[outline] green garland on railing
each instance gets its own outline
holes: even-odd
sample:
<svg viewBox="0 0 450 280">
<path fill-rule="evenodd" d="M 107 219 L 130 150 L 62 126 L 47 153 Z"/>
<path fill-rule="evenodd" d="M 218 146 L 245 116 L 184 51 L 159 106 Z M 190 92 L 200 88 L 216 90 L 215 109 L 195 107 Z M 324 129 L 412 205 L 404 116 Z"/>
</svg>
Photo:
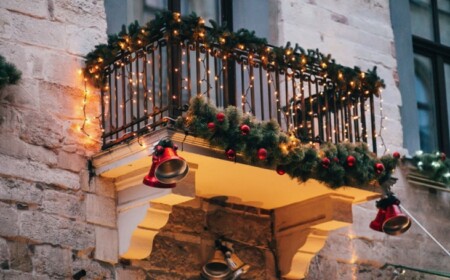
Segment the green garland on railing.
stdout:
<svg viewBox="0 0 450 280">
<path fill-rule="evenodd" d="M 107 44 L 98 45 L 86 57 L 84 72 L 86 78 L 90 79 L 99 88 L 106 84 L 104 69 L 129 54 L 141 49 L 158 39 L 164 38 L 176 42 L 197 42 L 206 47 L 217 46 L 221 49 L 221 56 L 232 60 L 235 50 L 241 50 L 257 56 L 264 68 L 279 69 L 285 69 L 290 68 L 305 71 L 309 69 L 319 69 L 319 74 L 330 79 L 344 92 L 350 91 L 354 94 L 365 95 L 374 94 L 378 96 L 381 88 L 385 88 L 384 81 L 376 74 L 376 67 L 366 72 L 357 67 L 351 68 L 338 64 L 329 55 L 325 55 L 316 50 L 305 50 L 296 44 L 293 48 L 289 42 L 283 47 L 275 47 L 267 45 L 266 39 L 258 38 L 254 33 L 242 28 L 236 32 L 230 32 L 225 26 L 221 26 L 210 20 L 212 27 L 205 27 L 203 19 L 193 14 L 183 17 L 179 14 L 166 11 L 156 15 L 155 19 L 142 26 L 136 22 L 129 25 L 127 30 L 124 25 L 118 34 L 109 36 Z"/>
<path fill-rule="evenodd" d="M 281 175 L 285 173 L 303 182 L 311 178 L 317 179 L 332 188 L 347 186 L 362 187 L 360 186 L 382 184 L 390 178 L 400 156 L 396 152 L 394 156 L 388 155 L 379 158 L 373 153 L 369 151 L 365 143 L 352 144 L 348 143 L 335 144 L 329 143 L 323 143 L 319 148 L 309 143 L 302 143 L 296 138 L 281 131 L 278 123 L 274 121 L 264 122 L 259 122 L 249 115 L 242 116 L 239 110 L 232 106 L 227 107 L 224 111 L 220 111 L 201 97 L 194 97 L 191 101 L 189 109 L 185 117 L 179 117 L 176 122 L 176 127 L 183 130 L 192 135 L 206 139 L 214 146 L 224 149 L 226 157 L 231 160 L 235 159 L 236 154 L 241 154 L 245 162 L 256 165 L 273 168 Z"/>
<path fill-rule="evenodd" d="M 446 157 L 445 153 L 440 152 L 432 153 L 425 153 L 421 151 L 417 151 L 412 159 L 412 162 L 419 172 L 424 176 L 430 179 L 435 181 L 440 182 L 446 185 L 450 185 L 450 160 Z"/>
<path fill-rule="evenodd" d="M 6 61 L 4 57 L 0 55 L 0 89 L 10 84 L 15 84 L 20 80 L 21 76 L 21 72 L 12 64 Z"/>
</svg>

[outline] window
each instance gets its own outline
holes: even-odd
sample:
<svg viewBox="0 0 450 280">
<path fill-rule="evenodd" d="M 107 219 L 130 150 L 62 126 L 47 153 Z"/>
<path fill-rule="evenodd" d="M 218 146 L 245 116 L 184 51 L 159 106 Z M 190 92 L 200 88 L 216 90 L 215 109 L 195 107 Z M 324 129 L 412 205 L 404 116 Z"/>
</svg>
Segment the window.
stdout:
<svg viewBox="0 0 450 280">
<path fill-rule="evenodd" d="M 418 115 L 418 126 L 420 141 L 420 148 L 426 152 L 433 152 L 439 150 L 450 152 L 449 135 L 450 127 L 450 123 L 448 119 L 450 108 L 450 0 L 410 0 L 410 9 L 411 27 L 414 57 L 415 92 Z"/>
</svg>

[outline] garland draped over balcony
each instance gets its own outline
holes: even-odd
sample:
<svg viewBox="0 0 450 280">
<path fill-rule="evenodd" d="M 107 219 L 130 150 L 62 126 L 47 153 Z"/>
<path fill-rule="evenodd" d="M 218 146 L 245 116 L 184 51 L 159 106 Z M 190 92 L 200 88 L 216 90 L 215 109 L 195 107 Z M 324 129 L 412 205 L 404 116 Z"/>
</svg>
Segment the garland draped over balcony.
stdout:
<svg viewBox="0 0 450 280">
<path fill-rule="evenodd" d="M 235 106 L 230 106 L 221 112 L 201 95 L 192 98 L 187 114 L 177 119 L 176 126 L 186 132 L 205 139 L 213 145 L 224 149 L 228 158 L 233 160 L 239 153 L 247 163 L 276 169 L 277 173 L 281 175 L 285 173 L 303 182 L 313 177 L 333 188 L 344 186 L 360 187 L 366 185 L 381 185 L 389 179 L 398 161 L 399 155 L 394 156 L 388 155 L 379 158 L 367 149 L 367 145 L 363 143 L 352 144 L 347 142 L 338 144 L 324 143 L 319 147 L 301 142 L 294 133 L 282 132 L 277 121 L 260 122 L 250 115 L 243 116 Z M 232 33 L 224 26 L 220 26 L 211 20 L 212 27 L 206 27 L 204 20 L 194 14 L 184 17 L 177 13 L 163 12 L 144 26 L 140 26 L 136 21 L 116 35 L 109 36 L 108 43 L 99 45 L 86 56 L 86 64 L 83 75 L 99 88 L 106 87 L 107 68 L 113 64 L 120 66 L 134 53 L 141 51 L 146 52 L 148 46 L 159 40 L 169 44 L 190 43 L 207 49 L 214 48 L 220 49 L 220 58 L 225 60 L 239 61 L 240 50 L 248 53 L 248 63 L 252 64 L 254 58 L 266 71 L 280 71 L 310 73 L 327 79 L 334 85 L 335 90 L 345 92 L 353 101 L 381 95 L 381 88 L 385 87 L 383 80 L 376 74 L 376 67 L 365 72 L 357 67 L 351 68 L 338 64 L 329 55 L 325 55 L 316 50 L 306 50 L 297 45 L 293 46 L 289 43 L 283 47 L 276 47 L 268 45 L 265 39 L 256 37 L 254 33 L 244 29 Z"/>
<path fill-rule="evenodd" d="M 274 168 L 280 176 L 285 173 L 301 182 L 314 178 L 333 188 L 344 186 L 352 186 L 357 187 L 382 184 L 390 178 L 401 156 L 397 153 L 379 158 L 373 153 L 369 151 L 365 143 L 341 143 L 336 145 L 331 143 L 323 143 L 319 148 L 313 145 L 302 143 L 295 137 L 281 131 L 278 123 L 274 121 L 264 122 L 258 122 L 250 115 L 243 116 L 236 107 L 230 106 L 221 112 L 202 97 L 193 97 L 189 109 L 185 117 L 179 117 L 175 126 L 189 133 L 207 140 L 213 145 L 224 149 L 228 158 L 233 160 L 237 153 L 242 154 L 244 161 L 251 164 Z"/>
<path fill-rule="evenodd" d="M 166 12 L 157 13 L 156 18 L 141 27 L 137 21 L 129 25 L 128 30 L 124 25 L 118 35 L 110 35 L 107 44 L 99 44 L 86 57 L 84 72 L 85 77 L 89 79 L 99 88 L 106 84 L 104 69 L 122 57 L 145 47 L 156 38 L 169 38 L 174 42 L 180 41 L 197 42 L 207 46 L 219 46 L 222 51 L 222 56 L 232 59 L 236 54 L 232 51 L 238 49 L 259 55 L 263 68 L 270 70 L 279 69 L 298 69 L 302 71 L 314 69 L 320 69 L 318 74 L 328 78 L 344 91 L 351 91 L 353 96 L 367 95 L 372 94 L 379 96 L 381 88 L 385 87 L 384 81 L 377 75 L 376 67 L 366 72 L 357 67 L 352 68 L 340 65 L 329 55 L 325 55 L 317 50 L 306 50 L 298 45 L 292 46 L 289 41 L 285 47 L 268 46 L 266 39 L 257 37 L 254 33 L 242 28 L 236 32 L 230 32 L 225 26 L 221 26 L 210 20 L 212 27 L 206 27 L 204 20 L 193 13 L 188 16 L 181 17 L 179 13 Z"/>
</svg>

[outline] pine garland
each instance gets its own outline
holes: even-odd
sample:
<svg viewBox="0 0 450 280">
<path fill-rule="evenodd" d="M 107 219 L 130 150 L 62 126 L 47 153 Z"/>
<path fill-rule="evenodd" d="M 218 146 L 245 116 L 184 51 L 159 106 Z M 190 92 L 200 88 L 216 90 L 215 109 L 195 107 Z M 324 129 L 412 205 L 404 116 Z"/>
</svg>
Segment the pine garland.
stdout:
<svg viewBox="0 0 450 280">
<path fill-rule="evenodd" d="M 412 163 L 423 176 L 427 177 L 432 180 L 448 185 L 450 184 L 450 160 L 446 157 L 445 153 L 440 152 L 432 153 L 424 153 L 421 151 L 417 151 L 412 159 Z"/>
<path fill-rule="evenodd" d="M 319 149 L 310 144 L 303 143 L 295 137 L 282 132 L 276 121 L 260 122 L 248 115 L 243 116 L 237 108 L 232 106 L 227 107 L 224 111 L 220 111 L 202 97 L 194 97 L 191 101 L 189 109 L 185 117 L 178 117 L 176 127 L 194 135 L 208 140 L 211 145 L 219 147 L 227 151 L 231 150 L 242 155 L 246 163 L 277 169 L 278 174 L 286 173 L 300 182 L 304 182 L 311 178 L 316 179 L 333 188 L 344 186 L 362 187 L 362 186 L 382 184 L 390 178 L 399 158 L 388 155 L 379 158 L 370 151 L 365 143 L 342 143 L 338 144 L 326 143 L 322 144 Z M 260 157 L 259 150 L 264 148 L 266 155 L 262 161 Z M 248 126 L 249 130 L 243 130 L 244 125 Z"/>
<path fill-rule="evenodd" d="M 6 61 L 4 57 L 0 55 L 0 89 L 6 86 L 6 85 L 15 84 L 20 80 L 21 76 L 21 72 L 12 64 Z"/>
<path fill-rule="evenodd" d="M 268 45 L 266 39 L 255 36 L 255 32 L 241 29 L 236 32 L 230 32 L 226 26 L 221 26 L 210 20 L 212 27 L 205 27 L 204 20 L 193 13 L 188 16 L 181 17 L 180 14 L 166 11 L 156 15 L 155 19 L 142 26 L 135 22 L 129 25 L 128 30 L 124 25 L 118 35 L 110 35 L 107 44 L 98 45 L 86 57 L 84 72 L 85 77 L 91 80 L 93 84 L 99 87 L 106 85 L 105 69 L 116 62 L 126 62 L 127 57 L 133 52 L 141 50 L 145 52 L 146 47 L 162 37 L 169 42 L 177 43 L 181 42 L 192 43 L 208 48 L 213 46 L 220 49 L 227 58 L 238 61 L 242 51 L 259 58 L 262 68 L 272 71 L 278 69 L 293 69 L 302 71 L 309 71 L 330 79 L 340 90 L 352 92 L 352 96 L 358 97 L 362 95 L 366 96 L 370 94 L 379 95 L 380 89 L 385 87 L 384 81 L 376 74 L 376 67 L 363 73 L 359 67 L 351 68 L 337 64 L 331 56 L 322 54 L 319 50 L 304 49 L 297 44 L 293 47 L 289 41 L 286 46 L 276 47 Z"/>
</svg>

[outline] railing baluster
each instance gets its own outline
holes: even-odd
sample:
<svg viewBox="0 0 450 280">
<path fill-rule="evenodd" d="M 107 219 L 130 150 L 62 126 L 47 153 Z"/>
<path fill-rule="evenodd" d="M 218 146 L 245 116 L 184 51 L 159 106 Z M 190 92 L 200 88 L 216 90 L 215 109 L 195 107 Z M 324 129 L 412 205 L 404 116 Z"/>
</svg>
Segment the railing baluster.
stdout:
<svg viewBox="0 0 450 280">
<path fill-rule="evenodd" d="M 136 62 L 135 60 L 136 64 L 136 94 L 133 91 L 133 95 L 137 95 L 133 98 L 136 98 L 134 99 L 136 102 L 136 114 L 137 114 L 136 118 L 139 119 L 140 119 L 141 116 L 140 111 L 140 78 L 141 74 L 139 68 L 139 56 L 137 53 Z M 140 127 L 140 122 L 137 122 L 137 131 L 139 131 Z"/>
<path fill-rule="evenodd" d="M 315 87 L 317 102 L 317 110 L 318 128 L 318 135 L 321 140 L 325 140 L 326 142 L 326 139 L 324 139 L 323 125 L 322 112 L 321 100 L 322 93 L 319 87 L 319 81 L 316 77 L 315 83 Z"/>
<path fill-rule="evenodd" d="M 262 65 L 259 65 L 259 79 L 260 97 L 261 115 L 261 120 L 265 120 L 265 116 L 264 99 L 264 93 L 263 82 L 263 78 Z"/>
<path fill-rule="evenodd" d="M 302 129 L 302 133 L 303 135 L 306 130 L 307 134 L 303 136 L 307 136 L 309 134 L 309 130 L 307 126 L 306 113 L 305 93 L 304 86 L 303 78 L 303 74 L 301 73 L 300 77 L 300 81 L 301 99 L 301 112 L 302 116 L 300 128 Z"/>
<path fill-rule="evenodd" d="M 220 90 L 219 81 L 220 79 L 218 71 L 218 60 L 216 56 L 214 54 L 213 58 L 214 64 L 214 79 L 216 104 L 216 108 L 217 107 L 221 106 L 222 103 L 220 101 Z"/>
<path fill-rule="evenodd" d="M 315 135 L 315 122 L 314 106 L 314 95 L 312 94 L 311 77 L 309 77 L 308 82 L 308 89 L 309 97 L 310 109 L 309 113 L 310 117 L 310 133 L 309 137 L 310 139 L 314 139 Z"/>
<path fill-rule="evenodd" d="M 374 94 L 370 95 L 370 108 L 371 122 L 372 140 L 372 150 L 376 155 L 377 151 L 377 147 L 376 138 L 377 137 L 376 133 L 375 120 L 375 116 L 374 111 L 375 113 L 374 104 L 374 99 L 373 95 Z"/>
<path fill-rule="evenodd" d="M 340 137 L 339 132 L 340 134 L 339 123 L 339 113 L 336 98 L 338 98 L 338 93 L 336 90 L 336 85 L 333 85 L 332 95 L 333 103 L 334 115 L 333 113 L 334 121 L 334 127 L 335 143 L 339 143 L 340 141 Z"/>
<path fill-rule="evenodd" d="M 127 116 L 126 111 L 126 72 L 125 66 L 123 66 L 122 69 L 122 108 L 122 126 L 125 127 L 126 123 Z M 125 131 L 124 132 L 125 134 Z"/>
<path fill-rule="evenodd" d="M 192 81 L 191 72 L 191 65 L 190 52 L 190 48 L 188 44 L 186 46 L 186 55 L 187 73 L 187 79 L 186 84 L 187 82 L 188 97 L 188 101 L 190 101 L 192 97 L 192 90 L 191 85 Z"/>
<path fill-rule="evenodd" d="M 143 66 L 142 64 L 143 72 L 142 78 L 143 90 L 143 113 L 145 117 L 144 125 L 147 126 L 148 122 L 148 86 L 147 67 L 147 62 L 148 60 L 147 53 L 144 53 L 143 60 Z"/>
<path fill-rule="evenodd" d="M 246 112 L 245 108 L 246 98 L 247 98 L 245 90 L 244 70 L 244 62 L 243 62 L 240 64 L 241 68 L 240 66 L 241 76 L 240 74 L 241 80 L 241 100 L 242 112 L 244 113 Z"/>
<path fill-rule="evenodd" d="M 210 73 L 209 56 L 210 52 L 206 52 L 205 54 L 206 66 L 206 77 L 207 95 L 207 99 L 210 100 Z"/>
<path fill-rule="evenodd" d="M 254 80 L 254 68 L 252 63 L 249 59 L 249 67 L 250 75 L 249 80 L 250 84 L 251 102 L 251 107 L 249 111 L 250 112 L 251 112 L 253 116 L 256 116 L 255 99 L 255 94 L 254 85 L 255 87 Z"/>
<path fill-rule="evenodd" d="M 268 98 L 268 105 L 269 115 L 269 119 L 272 119 L 272 107 L 271 100 L 273 100 L 271 89 L 272 85 L 272 82 L 270 72 L 268 71 L 266 75 L 267 79 Z"/>
<path fill-rule="evenodd" d="M 362 136 L 363 142 L 366 142 L 367 144 L 367 129 L 365 111 L 365 97 L 362 95 L 360 98 L 360 108 L 361 116 L 362 132 Z"/>
<path fill-rule="evenodd" d="M 351 110 L 352 105 L 350 101 L 351 101 L 351 97 L 349 93 L 348 92 L 346 101 L 347 105 L 346 107 L 347 117 L 348 128 L 349 140 L 351 142 L 353 142 L 353 125 L 352 108 Z"/>
<path fill-rule="evenodd" d="M 159 103 L 158 114 L 161 109 L 162 111 L 163 103 L 162 97 L 163 89 L 163 69 L 162 64 L 162 47 L 160 44 L 159 49 L 158 61 L 159 71 L 159 90 L 158 95 Z"/>
<path fill-rule="evenodd" d="M 197 91 L 197 95 L 200 96 L 202 92 L 201 91 L 201 73 L 200 62 L 201 60 L 200 55 L 200 51 L 199 42 L 196 46 L 196 77 Z"/>
<path fill-rule="evenodd" d="M 156 81 L 155 56 L 155 50 L 153 47 L 152 51 L 152 59 L 151 63 L 152 69 L 151 79 L 152 83 L 152 114 L 156 113 L 155 112 L 156 102 L 156 86 L 155 79 Z M 154 125 L 156 120 L 154 119 L 156 118 L 152 117 L 152 124 Z M 154 47 L 156 46 L 152 46 Z"/>
<path fill-rule="evenodd" d="M 290 116 L 291 118 L 290 109 L 290 105 L 288 85 L 289 76 L 286 69 L 285 74 L 285 104 L 286 112 L 283 112 L 286 122 L 286 129 L 289 130 L 290 126 Z"/>
<path fill-rule="evenodd" d="M 275 88 L 276 106 L 277 120 L 281 127 L 281 111 L 280 104 L 281 100 L 280 85 L 279 73 L 279 69 L 275 69 Z"/>
<path fill-rule="evenodd" d="M 355 141 L 358 142 L 360 141 L 359 123 L 359 119 L 358 108 L 357 103 L 356 104 L 352 104 L 353 110 L 354 129 L 355 135 Z M 356 99 L 355 102 L 357 102 L 358 101 Z"/>
<path fill-rule="evenodd" d="M 119 97 L 118 84 L 118 80 L 121 78 L 117 76 L 118 69 L 115 69 L 115 108 L 115 128 L 111 130 L 113 131 L 116 130 L 116 139 L 119 138 L 118 130 L 119 126 L 119 104 Z"/>
<path fill-rule="evenodd" d="M 222 69 L 223 77 L 224 96 L 224 102 L 223 106 L 225 107 L 229 105 L 230 96 L 229 95 L 229 87 L 228 78 L 229 80 L 228 73 L 228 61 L 226 56 L 225 55 L 222 61 L 223 63 Z"/>
</svg>

